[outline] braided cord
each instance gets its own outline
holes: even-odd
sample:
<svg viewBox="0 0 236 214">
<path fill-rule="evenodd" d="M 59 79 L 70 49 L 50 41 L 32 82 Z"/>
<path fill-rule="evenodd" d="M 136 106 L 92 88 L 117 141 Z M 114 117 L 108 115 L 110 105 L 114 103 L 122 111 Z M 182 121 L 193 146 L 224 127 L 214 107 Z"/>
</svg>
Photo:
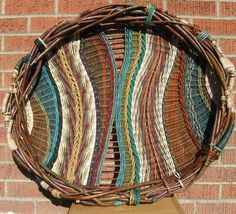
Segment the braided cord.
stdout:
<svg viewBox="0 0 236 214">
<path fill-rule="evenodd" d="M 70 125 L 69 119 L 70 115 L 69 108 L 69 103 L 68 99 L 66 95 L 66 91 L 62 80 L 60 79 L 59 70 L 55 64 L 53 57 L 52 59 L 50 59 L 48 63 L 52 76 L 53 77 L 58 88 L 60 94 L 61 104 L 63 106 L 62 111 L 62 131 L 61 136 L 59 149 L 57 158 L 52 168 L 52 171 L 60 175 L 61 175 L 62 171 L 63 158 L 64 158 L 67 147 L 68 137 L 69 139 Z"/>
<path fill-rule="evenodd" d="M 131 112 L 132 118 L 132 123 L 134 134 L 135 142 L 136 142 L 140 160 L 140 180 L 141 182 L 149 178 L 150 171 L 150 167 L 148 163 L 148 158 L 149 158 L 146 152 L 146 146 L 143 140 L 144 135 L 141 124 L 139 123 L 142 123 L 140 119 L 140 111 L 141 109 L 137 107 L 141 104 L 143 99 L 142 100 L 141 94 L 143 86 L 143 81 L 145 80 L 146 76 L 148 70 L 150 70 L 150 64 L 153 63 L 153 59 L 155 43 L 154 36 L 149 34 L 146 34 L 146 51 L 142 64 L 140 68 L 139 74 L 136 79 L 132 99 L 132 108 Z"/>
<path fill-rule="evenodd" d="M 75 68 L 76 74 L 79 75 L 79 79 L 81 80 L 79 84 L 83 87 L 84 91 L 83 96 L 84 108 L 86 109 L 84 115 L 84 124 L 86 124 L 83 131 L 83 145 L 84 145 L 80 151 L 79 156 L 81 157 L 75 174 L 78 175 L 79 182 L 86 186 L 88 177 L 90 165 L 91 164 L 92 156 L 94 150 L 96 134 L 96 126 L 97 122 L 96 119 L 96 115 L 95 98 L 93 88 L 87 73 L 80 57 L 80 40 L 69 43 L 70 56 L 72 56 L 73 68 Z"/>
<path fill-rule="evenodd" d="M 125 173 L 126 163 L 126 155 L 124 146 L 123 141 L 122 131 L 121 118 L 121 101 L 125 78 L 129 68 L 131 62 L 132 50 L 132 31 L 129 29 L 125 29 L 125 52 L 123 64 L 120 73 L 118 80 L 119 85 L 118 86 L 117 97 L 116 120 L 117 134 L 117 138 L 119 146 L 120 154 L 120 168 L 118 176 L 116 183 L 116 186 L 121 186 L 123 183 Z"/>
<path fill-rule="evenodd" d="M 82 117 L 83 113 L 82 105 L 82 101 L 79 87 L 76 81 L 72 71 L 68 62 L 66 56 L 64 49 L 61 49 L 58 51 L 61 62 L 66 75 L 70 83 L 73 94 L 75 97 L 75 106 L 77 115 L 76 126 L 76 132 L 74 140 L 74 144 L 72 150 L 71 158 L 69 162 L 68 170 L 67 174 L 67 178 L 69 182 L 73 182 L 75 178 L 76 165 L 77 165 L 79 151 L 80 145 L 82 141 L 82 125 L 83 121 Z"/>
<path fill-rule="evenodd" d="M 140 32 L 139 37 L 139 47 L 141 47 L 141 51 L 140 53 L 140 49 L 138 53 L 139 57 L 130 85 L 130 88 L 128 98 L 128 115 L 127 113 L 128 119 L 128 127 L 130 138 L 131 147 L 133 152 L 133 154 L 135 161 L 135 174 L 134 183 L 139 183 L 140 179 L 140 164 L 139 155 L 136 148 L 133 130 L 132 123 L 132 112 L 131 114 L 132 106 L 132 100 L 135 82 L 140 69 L 141 65 L 143 61 L 144 56 L 146 49 L 146 34 L 142 33 L 142 35 Z M 139 202 L 139 191 L 136 189 L 134 192 L 134 204 L 138 204 Z"/>
<path fill-rule="evenodd" d="M 134 156 L 136 160 L 136 177 L 137 175 L 135 183 L 138 182 L 139 182 L 140 177 L 139 174 L 140 165 L 138 157 L 138 154 L 136 149 L 134 137 L 132 125 L 131 123 L 132 119 L 131 108 L 134 89 L 135 82 L 139 71 L 143 60 L 146 48 L 146 36 L 145 34 L 141 34 L 141 40 L 139 37 L 139 47 L 140 45 L 140 40 L 142 43 L 142 47 L 140 55 L 137 66 L 134 72 L 133 77 L 130 84 L 130 89 L 128 99 L 128 125 L 130 137 L 132 149 L 133 149 Z"/>
<path fill-rule="evenodd" d="M 132 144 L 130 140 L 129 130 L 128 125 L 128 99 L 130 88 L 132 78 L 135 71 L 135 69 L 138 63 L 139 57 L 141 53 L 142 41 L 142 36 L 141 32 L 136 33 L 138 34 L 134 34 L 134 39 L 138 38 L 137 39 L 137 46 L 138 47 L 134 46 L 132 58 L 132 64 L 129 69 L 126 76 L 125 85 L 126 86 L 123 91 L 122 99 L 123 103 L 122 113 L 123 121 L 122 121 L 124 145 L 125 145 L 126 151 L 128 155 L 126 160 L 128 161 L 126 174 L 125 179 L 125 183 L 132 184 L 134 183 L 135 173 L 135 159 L 132 148 Z M 136 155 L 136 159 L 138 158 Z"/>
</svg>

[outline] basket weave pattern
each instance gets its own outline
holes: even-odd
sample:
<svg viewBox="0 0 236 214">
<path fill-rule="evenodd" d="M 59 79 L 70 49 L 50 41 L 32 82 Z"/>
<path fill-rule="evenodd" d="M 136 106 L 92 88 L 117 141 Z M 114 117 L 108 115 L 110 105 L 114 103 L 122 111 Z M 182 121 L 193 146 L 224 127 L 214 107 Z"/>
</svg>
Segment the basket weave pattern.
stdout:
<svg viewBox="0 0 236 214">
<path fill-rule="evenodd" d="M 201 175 L 211 162 L 217 159 L 227 142 L 233 129 L 234 119 L 231 100 L 231 91 L 234 82 L 235 68 L 206 31 L 202 31 L 196 27 L 156 9 L 151 5 L 144 6 L 124 5 L 111 5 L 86 12 L 76 19 L 66 21 L 53 26 L 35 41 L 35 45 L 29 55 L 20 60 L 14 71 L 14 83 L 4 101 L 3 112 L 8 130 L 8 141 L 14 157 L 18 163 L 35 174 L 43 188 L 49 191 L 56 197 L 75 201 L 88 205 L 113 205 L 151 203 L 161 198 L 188 187 Z"/>
</svg>

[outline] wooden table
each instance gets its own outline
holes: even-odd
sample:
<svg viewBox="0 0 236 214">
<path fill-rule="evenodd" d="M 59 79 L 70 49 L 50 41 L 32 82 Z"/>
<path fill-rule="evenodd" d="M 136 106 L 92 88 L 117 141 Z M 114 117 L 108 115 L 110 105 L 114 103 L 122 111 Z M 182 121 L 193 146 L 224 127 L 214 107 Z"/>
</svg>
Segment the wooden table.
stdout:
<svg viewBox="0 0 236 214">
<path fill-rule="evenodd" d="M 173 196 L 174 197 L 169 197 L 162 199 L 156 203 L 143 205 L 142 204 L 135 206 L 129 206 L 109 207 L 97 207 L 99 206 L 91 207 L 85 206 L 78 204 L 73 204 L 70 209 L 68 213 L 69 214 L 110 214 L 108 213 L 115 214 L 155 214 L 184 214 L 182 207 L 180 205 L 175 197 Z"/>
</svg>

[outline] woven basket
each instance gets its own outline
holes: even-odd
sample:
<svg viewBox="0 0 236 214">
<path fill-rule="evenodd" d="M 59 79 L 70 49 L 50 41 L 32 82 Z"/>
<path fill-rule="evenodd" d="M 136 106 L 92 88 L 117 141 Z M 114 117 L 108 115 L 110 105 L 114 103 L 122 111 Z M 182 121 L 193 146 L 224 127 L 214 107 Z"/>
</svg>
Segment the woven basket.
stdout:
<svg viewBox="0 0 236 214">
<path fill-rule="evenodd" d="M 144 6 L 128 5 L 109 5 L 82 14 L 76 19 L 64 21 L 50 28 L 37 39 L 30 53 L 18 62 L 13 73 L 14 82 L 5 98 L 2 110 L 8 130 L 8 142 L 17 163 L 34 173 L 42 187 L 51 192 L 54 197 L 75 201 L 87 205 L 99 205 L 103 206 L 128 204 L 151 203 L 171 194 L 188 188 L 220 154 L 227 142 L 234 127 L 234 117 L 231 100 L 235 71 L 233 64 L 224 56 L 221 50 L 206 31 L 202 31 L 196 26 L 156 9 L 151 5 Z"/>
</svg>

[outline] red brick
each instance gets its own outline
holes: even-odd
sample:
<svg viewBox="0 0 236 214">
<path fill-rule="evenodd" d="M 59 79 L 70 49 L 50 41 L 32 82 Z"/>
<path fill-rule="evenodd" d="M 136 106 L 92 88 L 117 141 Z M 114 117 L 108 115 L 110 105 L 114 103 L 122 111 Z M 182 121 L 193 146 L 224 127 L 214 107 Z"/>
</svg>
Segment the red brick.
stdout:
<svg viewBox="0 0 236 214">
<path fill-rule="evenodd" d="M 14 160 L 12 158 L 12 154 L 9 149 L 7 145 L 1 145 L 0 148 L 0 161 L 10 161 Z"/>
<path fill-rule="evenodd" d="M 0 37 L 0 51 L 2 51 L 2 47 L 3 39 L 4 38 Z"/>
<path fill-rule="evenodd" d="M 7 140 L 6 133 L 6 129 L 4 127 L 0 127 L 0 142 L 3 143 L 4 141 L 4 144 Z M 1 90 L 0 93 L 0 97 L 2 93 L 2 92 Z M 0 116 L 1 118 L 2 116 L 3 115 Z"/>
<path fill-rule="evenodd" d="M 30 14 L 49 14 L 54 12 L 54 1 L 52 0 L 40 0 L 42 1 L 36 0 L 16 0 L 18 1 L 12 0 L 6 0 L 5 7 L 5 12 L 7 15 L 11 15 Z"/>
<path fill-rule="evenodd" d="M 21 172 L 17 167 L 16 164 L 0 164 L 0 179 L 6 179 L 4 180 L 11 179 L 27 179 Z"/>
<path fill-rule="evenodd" d="M 58 23 L 58 22 L 68 19 L 68 17 L 39 17 L 35 18 L 35 17 L 31 19 L 31 32 L 43 32 L 47 30 L 51 27 Z"/>
<path fill-rule="evenodd" d="M 197 199 L 199 198 L 204 199 L 217 199 L 219 195 L 219 185 L 214 185 L 198 184 L 194 184 L 186 191 L 185 191 L 182 193 L 177 194 L 177 197 L 180 198 Z"/>
<path fill-rule="evenodd" d="M 203 176 L 199 179 L 199 181 L 203 181 L 224 182 L 234 182 L 235 180 L 236 168 L 232 167 L 227 168 L 219 167 L 209 167 L 205 172 Z"/>
<path fill-rule="evenodd" d="M 37 214 L 43 214 L 47 213 L 54 214 L 66 214 L 68 212 L 68 208 L 60 206 L 53 205 L 52 203 L 48 202 L 37 202 L 36 206 Z"/>
<path fill-rule="evenodd" d="M 204 214 L 231 214 L 235 213 L 236 208 L 236 204 L 221 204 L 215 203 L 217 204 L 211 203 L 200 203 L 198 204 L 197 205 L 197 212 L 195 213 Z"/>
<path fill-rule="evenodd" d="M 43 195 L 39 190 L 37 184 L 33 182 L 8 182 L 7 185 L 7 196 L 14 197 L 43 197 Z"/>
<path fill-rule="evenodd" d="M 13 160 L 12 151 L 11 153 L 10 149 L 8 145 L 6 145 L 6 160 L 11 161 L 15 161 Z"/>
<path fill-rule="evenodd" d="M 194 204 L 192 203 L 181 203 L 181 207 L 183 208 L 184 212 L 184 213 L 189 214 L 193 214 L 194 212 Z"/>
<path fill-rule="evenodd" d="M 4 196 L 4 183 L 2 182 L 0 182 L 0 196 Z"/>
<path fill-rule="evenodd" d="M 4 90 L 1 89 L 0 94 L 0 103 L 1 103 L 0 107 L 2 108 L 2 103 L 5 95 L 7 91 L 6 89 Z M 1 139 L 1 134 L 0 136 L 0 141 Z M 1 115 L 1 114 L 0 113 L 0 115 Z"/>
<path fill-rule="evenodd" d="M 236 2 L 222 2 L 220 5 L 220 15 L 223 16 L 236 16 Z"/>
<path fill-rule="evenodd" d="M 2 104 L 3 103 L 3 100 L 7 91 L 6 88 L 5 90 L 1 90 L 0 93 L 0 103 Z M 1 138 L 1 133 L 0 135 L 0 140 Z M 2 116 L 1 113 L 0 115 Z M 1 104 L 1 108 L 2 106 Z"/>
<path fill-rule="evenodd" d="M 220 46 L 224 53 L 227 54 L 235 54 L 236 52 L 236 47 L 235 42 L 236 44 L 236 39 L 221 39 L 220 42 Z"/>
<path fill-rule="evenodd" d="M 2 114 L 0 114 L 0 123 L 1 125 L 5 123 L 4 122 Z M 0 135 L 0 143 L 1 141 L 1 134 Z M 1 97 L 1 92 L 0 95 Z M 0 100 L 1 100 L 1 99 L 0 98 Z M 1 133 L 1 130 L 0 132 Z"/>
<path fill-rule="evenodd" d="M 236 164 L 236 158 L 235 160 L 236 154 L 236 149 L 226 149 L 223 151 L 222 158 L 222 163 L 225 164 Z"/>
<path fill-rule="evenodd" d="M 70 0 L 60 0 L 59 2 L 58 0 L 59 8 L 59 13 L 66 14 L 78 14 L 85 11 L 97 8 L 98 7 L 108 4 L 110 2 L 107 0 L 88 0 L 84 1 Z"/>
<path fill-rule="evenodd" d="M 12 82 L 12 72 L 1 72 L 0 75 L 0 86 L 1 88 L 5 88 L 9 86 L 10 86 L 10 85 Z M 1 124 L 1 120 L 0 122 Z"/>
<path fill-rule="evenodd" d="M 12 72 L 6 72 L 2 73 L 4 81 L 3 82 L 2 87 L 9 87 L 12 83 L 13 81 L 12 76 Z"/>
<path fill-rule="evenodd" d="M 0 33 L 15 33 L 26 32 L 27 28 L 27 19 L 25 18 L 5 18 L 7 19 L 3 18 L 5 19 L 0 19 Z"/>
<path fill-rule="evenodd" d="M 233 95 L 234 107 L 235 109 L 236 105 L 236 95 L 234 93 Z M 234 90 L 236 88 L 234 85 Z M 236 125 L 236 120 L 235 123 Z M 235 125 L 235 127 L 236 127 L 236 126 Z"/>
<path fill-rule="evenodd" d="M 236 57 L 228 57 L 231 62 L 236 66 Z"/>
<path fill-rule="evenodd" d="M 211 166 L 217 166 L 221 165 L 220 159 L 216 160 L 211 163 Z"/>
<path fill-rule="evenodd" d="M 191 16 L 195 15 L 214 16 L 216 12 L 216 6 L 215 2 L 209 1 L 187 1 L 171 0 L 173 1 L 168 1 L 168 12 L 172 13 L 170 14 L 181 15 L 191 15 Z"/>
<path fill-rule="evenodd" d="M 9 213 L 26 214 L 30 214 L 34 213 L 34 204 L 33 202 L 21 201 L 11 201 L 8 200 L 4 201 L 0 201 L 0 211 L 4 213 Z"/>
<path fill-rule="evenodd" d="M 30 51 L 34 44 L 34 40 L 38 37 L 34 36 L 9 36 L 5 37 L 5 51 Z"/>
<path fill-rule="evenodd" d="M 234 199 L 232 198 L 236 199 L 236 184 L 227 184 L 223 185 L 223 190 L 222 195 L 223 193 L 222 198 L 229 199 Z"/>
<path fill-rule="evenodd" d="M 210 33 L 215 35 L 219 34 L 224 35 L 235 35 L 236 33 L 236 20 L 228 20 L 210 19 L 194 19 L 194 24 L 198 25 L 202 30 L 206 30 Z"/>
<path fill-rule="evenodd" d="M 15 66 L 16 64 L 20 59 L 21 58 L 23 57 L 23 54 L 1 54 L 0 57 L 0 70 L 12 70 Z"/>
<path fill-rule="evenodd" d="M 0 87 L 2 88 L 4 84 L 3 78 L 4 80 L 4 73 L 0 73 Z"/>
</svg>

